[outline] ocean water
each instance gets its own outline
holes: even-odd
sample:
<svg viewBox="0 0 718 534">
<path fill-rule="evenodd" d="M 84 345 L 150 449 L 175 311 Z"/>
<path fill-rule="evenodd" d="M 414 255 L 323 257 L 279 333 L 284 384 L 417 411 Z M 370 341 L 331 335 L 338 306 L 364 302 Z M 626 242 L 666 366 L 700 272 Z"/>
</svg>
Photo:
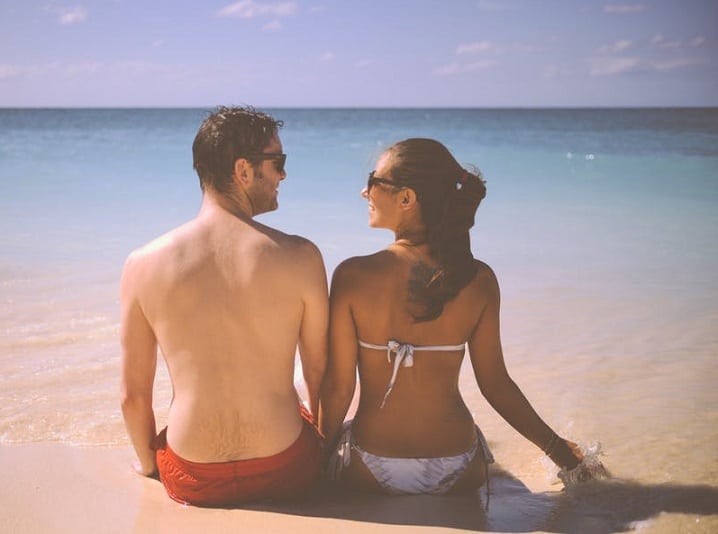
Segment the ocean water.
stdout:
<svg viewBox="0 0 718 534">
<path fill-rule="evenodd" d="M 703 532 L 718 528 L 718 280 L 718 109 L 465 110 L 453 109 L 269 109 L 286 123 L 280 133 L 288 158 L 288 176 L 280 188 L 280 210 L 259 217 L 262 222 L 311 239 L 321 248 L 329 274 L 346 257 L 373 252 L 391 242 L 391 233 L 366 227 L 366 205 L 359 193 L 380 152 L 394 142 L 407 137 L 434 137 L 448 146 L 460 162 L 480 167 L 489 188 L 471 234 L 474 254 L 494 267 L 502 287 L 502 337 L 508 370 L 541 415 L 554 429 L 581 443 L 602 442 L 606 464 L 618 478 L 632 481 L 619 491 L 582 494 L 574 503 L 577 517 L 618 531 L 620 527 Z M 118 282 L 125 256 L 134 248 L 194 216 L 200 205 L 200 189 L 191 163 L 191 142 L 208 109 L 3 110 L 0 118 L 0 445 L 47 441 L 92 446 L 128 445 L 119 411 Z M 495 485 L 493 502 L 515 498 L 525 508 L 526 528 L 547 529 L 555 519 L 555 502 L 542 497 L 558 488 L 537 450 L 506 424 L 483 400 L 466 366 L 461 388 L 508 478 Z M 165 368 L 159 367 L 155 402 L 161 425 L 172 393 Z M 508 530 L 517 524 L 488 510 L 493 530 Z"/>
</svg>

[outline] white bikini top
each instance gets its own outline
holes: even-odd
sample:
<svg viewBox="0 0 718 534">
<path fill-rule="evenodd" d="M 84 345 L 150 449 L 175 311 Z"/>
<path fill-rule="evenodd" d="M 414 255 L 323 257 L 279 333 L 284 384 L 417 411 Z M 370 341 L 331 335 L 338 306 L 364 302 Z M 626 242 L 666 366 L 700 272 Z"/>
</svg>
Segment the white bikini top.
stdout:
<svg viewBox="0 0 718 534">
<path fill-rule="evenodd" d="M 437 345 L 417 346 L 407 343 L 400 343 L 394 340 L 389 340 L 386 346 L 367 343 L 359 340 L 359 345 L 364 348 L 387 351 L 387 362 L 391 365 L 391 352 L 397 353 L 394 359 L 393 372 L 383 399 L 380 408 L 383 408 L 394 386 L 398 371 L 400 366 L 409 367 L 413 367 L 413 353 L 416 351 L 449 351 L 464 350 L 465 344 L 455 345 Z"/>
</svg>

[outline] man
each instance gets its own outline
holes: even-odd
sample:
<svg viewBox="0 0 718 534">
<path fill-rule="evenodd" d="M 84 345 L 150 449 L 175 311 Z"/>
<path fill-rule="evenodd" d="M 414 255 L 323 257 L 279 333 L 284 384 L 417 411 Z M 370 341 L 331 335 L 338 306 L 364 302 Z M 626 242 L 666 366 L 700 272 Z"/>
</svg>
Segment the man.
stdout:
<svg viewBox="0 0 718 534">
<path fill-rule="evenodd" d="M 125 264 L 121 284 L 122 409 L 126 427 L 139 460 L 138 472 L 149 477 L 157 472 L 171 498 L 183 503 L 217 506 L 298 494 L 314 481 L 320 470 L 321 438 L 306 409 L 301 409 L 293 381 L 296 349 L 299 345 L 310 410 L 317 414 L 319 388 L 326 365 L 328 306 L 326 273 L 319 250 L 302 237 L 288 235 L 253 221 L 255 215 L 277 209 L 278 187 L 286 175 L 278 130 L 284 123 L 254 109 L 220 107 L 203 122 L 193 143 L 194 164 L 203 191 L 201 208 L 197 217 L 133 252 Z M 166 361 L 174 392 L 166 428 L 157 437 L 152 399 L 158 345 Z"/>
</svg>

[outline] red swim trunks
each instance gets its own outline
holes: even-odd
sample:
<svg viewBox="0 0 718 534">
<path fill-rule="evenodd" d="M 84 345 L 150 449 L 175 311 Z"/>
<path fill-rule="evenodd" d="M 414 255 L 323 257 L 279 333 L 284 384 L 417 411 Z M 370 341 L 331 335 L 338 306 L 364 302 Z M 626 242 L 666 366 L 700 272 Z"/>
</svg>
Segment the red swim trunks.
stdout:
<svg viewBox="0 0 718 534">
<path fill-rule="evenodd" d="M 272 456 L 220 463 L 200 463 L 184 460 L 171 450 L 166 440 L 166 427 L 157 437 L 156 459 L 161 481 L 170 497 L 180 503 L 201 506 L 230 506 L 272 498 L 289 498 L 301 495 L 319 476 L 321 468 L 321 435 L 306 410 L 302 409 L 303 429 L 296 441 L 285 450 Z"/>
</svg>

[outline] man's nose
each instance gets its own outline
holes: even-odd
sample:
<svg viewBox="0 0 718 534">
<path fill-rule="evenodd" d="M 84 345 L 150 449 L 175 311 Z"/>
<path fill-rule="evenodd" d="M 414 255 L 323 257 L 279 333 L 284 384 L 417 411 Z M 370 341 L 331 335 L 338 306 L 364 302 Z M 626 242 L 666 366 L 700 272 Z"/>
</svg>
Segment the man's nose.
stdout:
<svg viewBox="0 0 718 534">
<path fill-rule="evenodd" d="M 361 190 L 360 194 L 363 198 L 368 199 L 368 189 L 366 186 Z"/>
</svg>

